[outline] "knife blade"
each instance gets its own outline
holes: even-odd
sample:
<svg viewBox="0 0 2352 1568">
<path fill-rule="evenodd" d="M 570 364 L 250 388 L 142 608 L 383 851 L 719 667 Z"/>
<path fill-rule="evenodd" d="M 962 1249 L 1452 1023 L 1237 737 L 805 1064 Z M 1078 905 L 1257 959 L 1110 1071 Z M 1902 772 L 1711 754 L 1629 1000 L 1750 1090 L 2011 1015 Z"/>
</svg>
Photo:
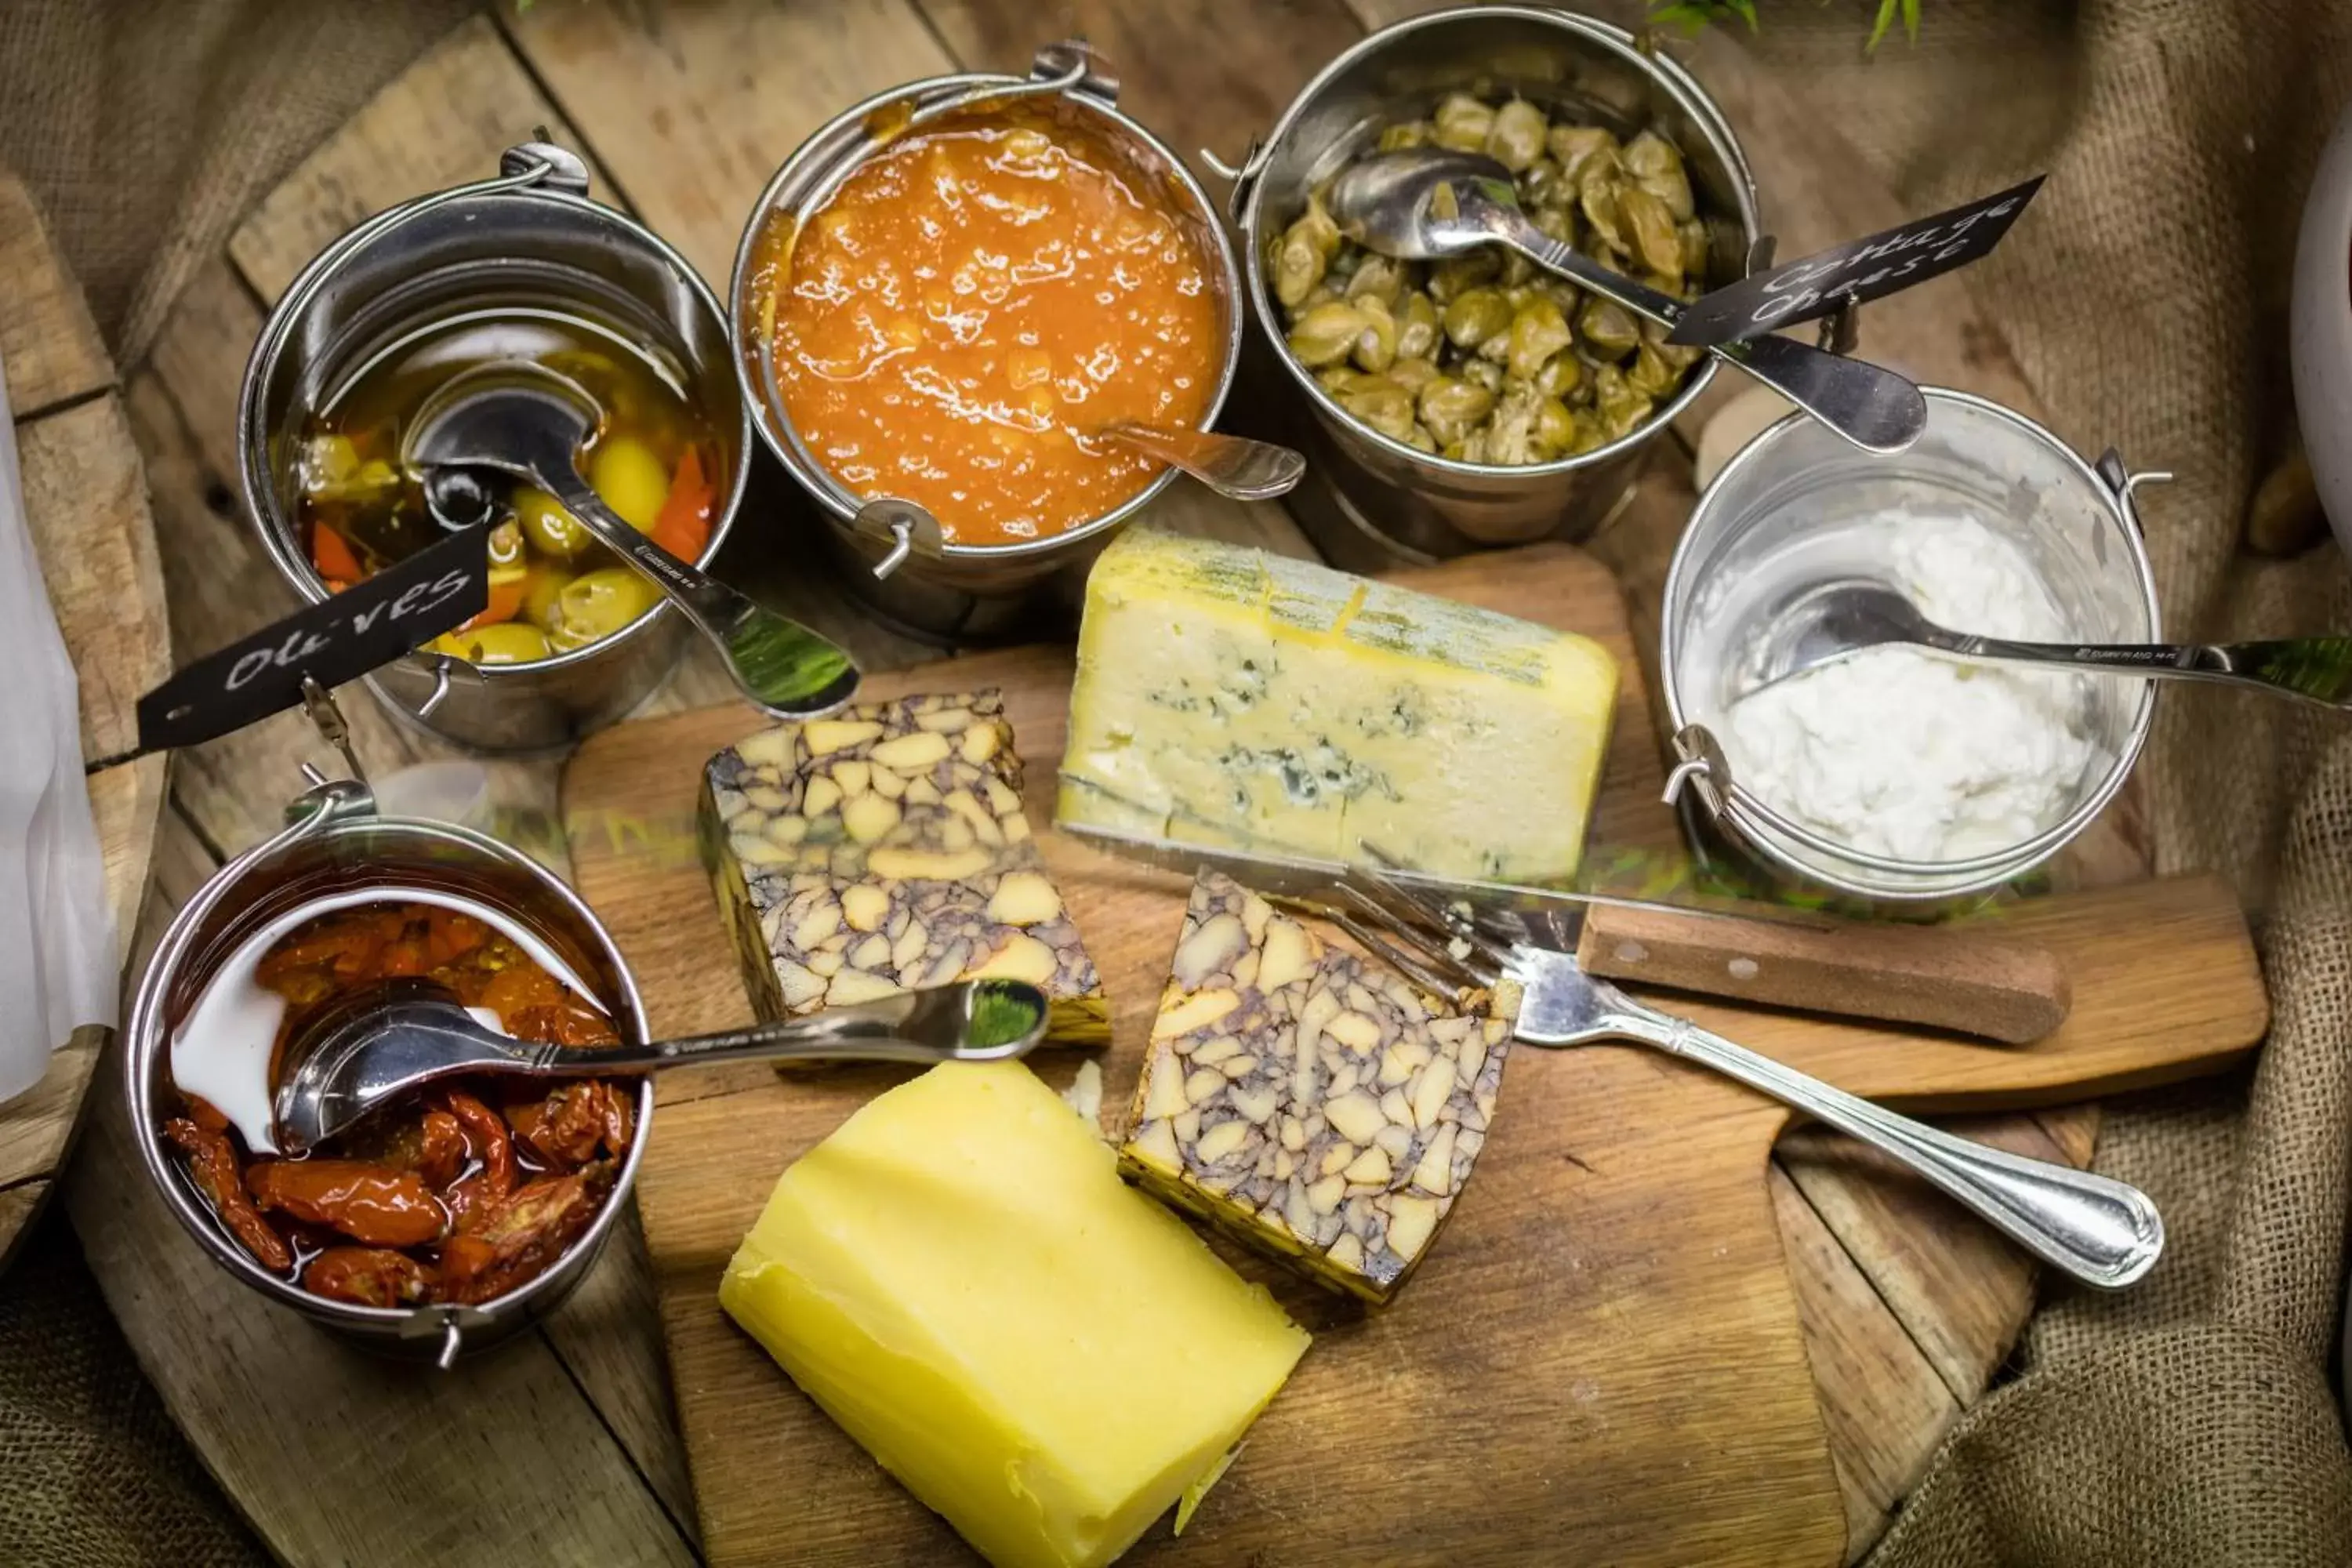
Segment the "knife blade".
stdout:
<svg viewBox="0 0 2352 1568">
<path fill-rule="evenodd" d="M 2027 1044 L 2057 1029 L 2071 1005 L 2071 985 L 2062 963 L 2045 948 L 1964 927 L 1864 922 L 1750 905 L 1671 904 L 1622 896 L 1433 876 L 1390 866 L 1356 865 L 1272 850 L 1192 843 L 1070 822 L 1061 830 L 1124 859 L 1187 876 L 1211 868 L 1264 893 L 1309 901 L 1330 901 L 1341 882 L 1371 874 L 1445 901 L 1465 900 L 1487 928 L 1529 946 L 1571 954 L 1592 975 L 1749 1003 L 1942 1029 L 2010 1044 Z"/>
</svg>

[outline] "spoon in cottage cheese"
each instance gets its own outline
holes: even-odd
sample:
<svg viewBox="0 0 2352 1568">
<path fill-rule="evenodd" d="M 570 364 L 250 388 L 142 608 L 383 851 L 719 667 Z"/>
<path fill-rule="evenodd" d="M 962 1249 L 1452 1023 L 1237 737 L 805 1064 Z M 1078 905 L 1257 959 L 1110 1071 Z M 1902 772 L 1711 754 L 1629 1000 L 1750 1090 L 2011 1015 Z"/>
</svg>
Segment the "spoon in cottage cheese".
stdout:
<svg viewBox="0 0 2352 1568">
<path fill-rule="evenodd" d="M 2326 637 L 2219 645 L 2074 645 L 2023 641 L 1958 632 L 1930 621 L 1905 594 L 1883 582 L 1852 577 L 1817 584 L 1790 598 L 1742 660 L 1735 696 L 1745 696 L 1881 646 L 1907 646 L 1967 661 L 2221 683 L 2294 698 L 2352 712 L 2352 637 Z"/>
</svg>

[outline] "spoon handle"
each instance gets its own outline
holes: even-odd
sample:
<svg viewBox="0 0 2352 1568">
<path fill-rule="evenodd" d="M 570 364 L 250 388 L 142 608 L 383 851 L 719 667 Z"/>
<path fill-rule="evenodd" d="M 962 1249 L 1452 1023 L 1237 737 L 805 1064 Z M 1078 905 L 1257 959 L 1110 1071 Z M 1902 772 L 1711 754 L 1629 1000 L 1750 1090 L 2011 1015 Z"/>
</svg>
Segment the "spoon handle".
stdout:
<svg viewBox="0 0 2352 1568">
<path fill-rule="evenodd" d="M 1047 1007 L 1043 994 L 1021 982 L 969 982 L 834 1007 L 814 1015 L 688 1037 L 604 1047 L 537 1047 L 529 1053 L 528 1071 L 553 1075 L 604 1075 L 744 1061 L 886 1061 L 918 1063 L 1002 1059 L 1024 1054 L 1043 1033 Z"/>
<path fill-rule="evenodd" d="M 859 677 L 847 654 L 833 643 L 683 561 L 614 513 L 579 474 L 568 453 L 559 460 L 549 455 L 533 463 L 534 476 L 600 542 L 656 584 L 721 652 L 732 678 L 747 700 L 772 716 L 794 720 L 817 717 L 839 708 L 855 692 Z"/>
<path fill-rule="evenodd" d="M 1865 450 L 1885 453 L 1905 449 L 1924 431 L 1927 416 L 1925 398 L 1916 384 L 1885 367 L 1830 353 L 1794 339 L 1771 335 L 1710 348 L 1708 352 L 1773 389 L 1846 440 Z M 1670 329 L 1683 318 L 1684 301 L 1609 269 L 1538 230 L 1514 209 L 1494 209 L 1508 217 L 1488 223 L 1494 236 L 1543 267 Z"/>
<path fill-rule="evenodd" d="M 1278 445 L 1216 432 L 1150 426 L 1122 420 L 1102 427 L 1101 436 L 1176 468 L 1223 497 L 1243 500 L 1272 500 L 1289 492 L 1305 474 L 1306 459 L 1299 452 Z"/>
<path fill-rule="evenodd" d="M 1963 658 L 2193 680 L 2250 688 L 2304 700 L 2341 710 L 2352 708 L 2352 637 L 2324 637 L 2221 645 L 2056 645 L 2012 641 L 1936 629 L 1938 635 L 1927 642 L 1929 647 Z"/>
</svg>

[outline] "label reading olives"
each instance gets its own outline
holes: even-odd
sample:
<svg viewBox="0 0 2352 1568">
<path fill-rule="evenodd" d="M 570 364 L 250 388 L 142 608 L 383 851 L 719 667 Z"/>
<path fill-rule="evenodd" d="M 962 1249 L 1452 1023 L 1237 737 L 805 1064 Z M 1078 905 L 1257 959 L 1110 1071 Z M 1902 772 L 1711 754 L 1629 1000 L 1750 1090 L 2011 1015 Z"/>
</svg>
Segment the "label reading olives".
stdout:
<svg viewBox="0 0 2352 1568">
<path fill-rule="evenodd" d="M 1667 338 L 1675 344 L 1721 346 L 1836 312 L 1849 299 L 1859 304 L 1898 291 L 1977 260 L 1992 250 L 2042 185 L 2044 176 L 2039 175 L 2016 186 L 1877 234 L 1833 247 L 1706 294 L 1689 306 Z"/>
<path fill-rule="evenodd" d="M 330 689 L 368 673 L 473 617 L 487 608 L 488 590 L 488 530 L 478 526 L 444 540 L 185 668 L 138 701 L 139 750 L 146 752 L 202 742 L 299 703 L 306 677 Z"/>
</svg>

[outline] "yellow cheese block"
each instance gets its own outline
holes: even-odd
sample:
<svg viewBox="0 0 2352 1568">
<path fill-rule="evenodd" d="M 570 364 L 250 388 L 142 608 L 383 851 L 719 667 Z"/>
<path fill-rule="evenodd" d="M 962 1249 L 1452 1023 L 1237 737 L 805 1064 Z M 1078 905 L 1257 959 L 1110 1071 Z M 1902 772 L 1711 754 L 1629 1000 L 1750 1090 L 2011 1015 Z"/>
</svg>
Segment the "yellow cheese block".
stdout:
<svg viewBox="0 0 2352 1568">
<path fill-rule="evenodd" d="M 1618 679 L 1613 658 L 1591 639 L 1244 547 L 1135 530 L 1112 543 L 1089 575 L 1058 810 L 1061 819 L 1202 843 L 1265 847 L 1341 860 L 1361 859 L 1360 841 L 1432 874 L 1519 882 L 1564 879 L 1576 870 L 1605 752 Z"/>
<path fill-rule="evenodd" d="M 1064 1102 L 1019 1063 L 944 1065 L 876 1099 L 785 1172 L 721 1280 L 719 1302 L 835 1420 L 998 1568 L 1084 1568 L 1110 1562 L 1222 1460 L 1282 1385 L 1309 1341 L 1261 1289 L 1243 1281 L 1176 1218 L 1118 1180 L 1112 1152 Z"/>
</svg>

